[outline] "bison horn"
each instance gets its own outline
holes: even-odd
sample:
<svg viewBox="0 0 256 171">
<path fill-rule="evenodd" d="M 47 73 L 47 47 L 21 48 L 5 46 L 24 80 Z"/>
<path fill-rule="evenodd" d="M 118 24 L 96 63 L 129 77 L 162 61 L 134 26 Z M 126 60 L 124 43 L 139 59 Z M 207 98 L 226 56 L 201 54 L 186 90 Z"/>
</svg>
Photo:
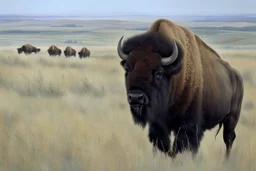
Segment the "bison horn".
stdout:
<svg viewBox="0 0 256 171">
<path fill-rule="evenodd" d="M 118 43 L 117 51 L 120 58 L 124 60 L 127 60 L 128 56 L 128 55 L 123 52 L 121 47 L 122 43 L 122 40 L 124 36 L 122 36 Z"/>
<path fill-rule="evenodd" d="M 172 55 L 166 58 L 162 58 L 161 63 L 162 61 L 162 65 L 170 65 L 171 64 L 177 59 L 178 55 L 178 49 L 177 44 L 175 40 L 173 40 L 173 51 Z"/>
</svg>

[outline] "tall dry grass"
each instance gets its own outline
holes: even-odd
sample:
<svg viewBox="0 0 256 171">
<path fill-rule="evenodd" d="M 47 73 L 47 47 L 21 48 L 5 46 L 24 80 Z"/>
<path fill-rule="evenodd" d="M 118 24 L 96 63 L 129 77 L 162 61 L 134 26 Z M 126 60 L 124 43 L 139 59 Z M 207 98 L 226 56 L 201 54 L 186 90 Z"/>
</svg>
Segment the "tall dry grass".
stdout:
<svg viewBox="0 0 256 171">
<path fill-rule="evenodd" d="M 59 57 L 49 57 L 45 52 L 35 55 L 17 55 L 15 51 L 8 49 L 0 54 L 0 170 L 9 171 L 55 171 L 60 170 L 85 171 L 108 170 L 137 171 L 146 170 L 150 171 L 171 170 L 183 171 L 187 170 L 196 171 L 226 170 L 239 171 L 243 170 L 252 171 L 256 170 L 256 139 L 255 135 L 256 121 L 255 99 L 256 95 L 255 77 L 256 59 L 256 52 L 252 51 L 249 55 L 239 50 L 241 56 L 237 57 L 237 52 L 231 51 L 222 51 L 221 54 L 229 63 L 240 71 L 244 78 L 245 94 L 241 118 L 236 130 L 237 138 L 234 144 L 230 160 L 226 163 L 224 159 L 225 148 L 221 132 L 215 140 L 214 136 L 216 129 L 206 132 L 196 160 L 191 160 L 190 152 L 178 156 L 174 161 L 158 152 L 154 157 L 152 147 L 147 138 L 147 129 L 143 130 L 133 123 L 126 100 L 124 85 L 123 70 L 119 65 L 119 60 L 115 52 L 115 47 L 99 48 L 94 48 L 92 57 L 84 59 Z"/>
</svg>

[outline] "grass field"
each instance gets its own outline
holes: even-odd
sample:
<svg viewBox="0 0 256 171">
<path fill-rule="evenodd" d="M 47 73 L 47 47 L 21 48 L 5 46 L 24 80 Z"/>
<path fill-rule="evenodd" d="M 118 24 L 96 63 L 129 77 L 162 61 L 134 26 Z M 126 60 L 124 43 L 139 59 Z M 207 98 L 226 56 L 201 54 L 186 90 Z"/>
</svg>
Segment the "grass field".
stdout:
<svg viewBox="0 0 256 171">
<path fill-rule="evenodd" d="M 254 171 L 256 167 L 256 139 L 255 135 L 256 123 L 256 108 L 255 104 L 256 90 L 256 54 L 255 45 L 256 31 L 245 29 L 254 25 L 247 23 L 223 23 L 215 25 L 211 23 L 183 23 L 192 29 L 218 51 L 220 55 L 241 73 L 244 79 L 245 92 L 241 116 L 237 129 L 237 138 L 234 144 L 230 160 L 226 163 L 224 159 L 225 147 L 222 137 L 222 130 L 215 140 L 216 129 L 206 132 L 196 160 L 192 161 L 189 152 L 178 156 L 174 161 L 158 152 L 154 157 L 152 147 L 147 138 L 147 128 L 144 130 L 134 125 L 130 114 L 125 95 L 123 70 L 119 64 L 120 61 L 116 53 L 116 43 L 122 35 L 128 36 L 142 32 L 150 23 L 146 21 L 99 21 L 67 20 L 56 21 L 48 20 L 43 22 L 39 20 L 33 21 L 0 21 L 0 106 L 0 171 L 54 171 L 58 170 L 87 171 L 105 170 L 118 171 L 139 171 L 143 170 L 156 171 L 174 170 L 209 171 L 223 170 L 228 171 Z M 78 51 L 85 45 L 91 52 L 91 57 L 86 59 L 58 57 L 51 57 L 45 52 L 51 44 L 55 44 L 63 49 L 69 44 Z M 40 54 L 18 55 L 16 48 L 26 43 L 30 43 L 41 48 Z M 222 26 L 233 27 L 228 29 Z"/>
</svg>

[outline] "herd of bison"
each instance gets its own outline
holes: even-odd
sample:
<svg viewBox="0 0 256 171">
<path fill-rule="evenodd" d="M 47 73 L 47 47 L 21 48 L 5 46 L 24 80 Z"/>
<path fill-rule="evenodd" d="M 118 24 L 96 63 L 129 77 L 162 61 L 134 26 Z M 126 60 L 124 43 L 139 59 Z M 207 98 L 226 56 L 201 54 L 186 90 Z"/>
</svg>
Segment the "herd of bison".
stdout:
<svg viewBox="0 0 256 171">
<path fill-rule="evenodd" d="M 33 46 L 30 44 L 26 44 L 21 47 L 22 48 L 17 48 L 18 52 L 18 54 L 21 54 L 23 51 L 25 54 L 38 53 L 42 50 L 39 48 L 37 48 Z M 60 56 L 62 54 L 62 50 L 55 46 L 56 45 L 51 45 L 53 46 L 50 46 L 48 50 L 47 50 L 49 55 L 52 56 Z M 64 51 L 64 55 L 67 57 L 75 56 L 76 58 L 76 50 L 69 46 L 68 45 Z M 90 55 L 90 51 L 85 47 L 83 47 L 78 54 L 80 59 L 83 58 L 89 57 Z"/>
</svg>

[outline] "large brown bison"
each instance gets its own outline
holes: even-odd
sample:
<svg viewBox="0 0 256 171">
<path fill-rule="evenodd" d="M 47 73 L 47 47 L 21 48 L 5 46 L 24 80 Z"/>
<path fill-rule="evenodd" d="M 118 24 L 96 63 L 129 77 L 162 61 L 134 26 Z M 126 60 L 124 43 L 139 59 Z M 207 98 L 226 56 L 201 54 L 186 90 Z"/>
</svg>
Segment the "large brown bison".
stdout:
<svg viewBox="0 0 256 171">
<path fill-rule="evenodd" d="M 75 50 L 69 46 L 68 45 L 64 51 L 65 56 L 68 57 L 72 56 L 76 56 L 76 50 Z"/>
<path fill-rule="evenodd" d="M 21 47 L 22 48 L 17 48 L 18 54 L 21 54 L 23 52 L 26 54 L 30 54 L 34 52 L 35 53 L 39 53 L 41 49 L 39 48 L 37 48 L 33 46 L 30 44 L 26 44 Z"/>
<path fill-rule="evenodd" d="M 177 154 L 187 150 L 191 150 L 193 158 L 195 157 L 200 145 L 201 140 L 205 131 L 213 128 L 217 125 L 224 126 L 223 137 L 226 147 L 226 157 L 228 159 L 232 145 L 236 137 L 235 128 L 239 119 L 243 95 L 243 82 L 239 73 L 226 62 L 211 48 L 195 34 L 190 30 L 165 19 L 160 19 L 155 21 L 145 33 L 130 38 L 124 42 L 122 47 L 122 37 L 117 46 L 118 54 L 122 59 L 121 64 L 125 70 L 125 83 L 128 101 L 134 122 L 144 128 L 148 123 L 149 127 L 149 141 L 153 143 L 153 147 L 174 158 Z M 170 142 L 169 135 L 173 130 L 175 137 L 172 150 L 170 148 Z"/>
<path fill-rule="evenodd" d="M 85 59 L 85 57 L 89 57 L 90 55 L 90 51 L 85 47 L 83 47 L 80 52 L 78 52 L 80 59 L 84 57 Z"/>
<path fill-rule="evenodd" d="M 53 46 L 50 46 L 48 50 L 47 50 L 49 55 L 52 56 L 56 56 L 56 55 L 60 56 L 62 52 L 61 49 L 57 48 L 55 45 L 51 45 Z"/>
</svg>

